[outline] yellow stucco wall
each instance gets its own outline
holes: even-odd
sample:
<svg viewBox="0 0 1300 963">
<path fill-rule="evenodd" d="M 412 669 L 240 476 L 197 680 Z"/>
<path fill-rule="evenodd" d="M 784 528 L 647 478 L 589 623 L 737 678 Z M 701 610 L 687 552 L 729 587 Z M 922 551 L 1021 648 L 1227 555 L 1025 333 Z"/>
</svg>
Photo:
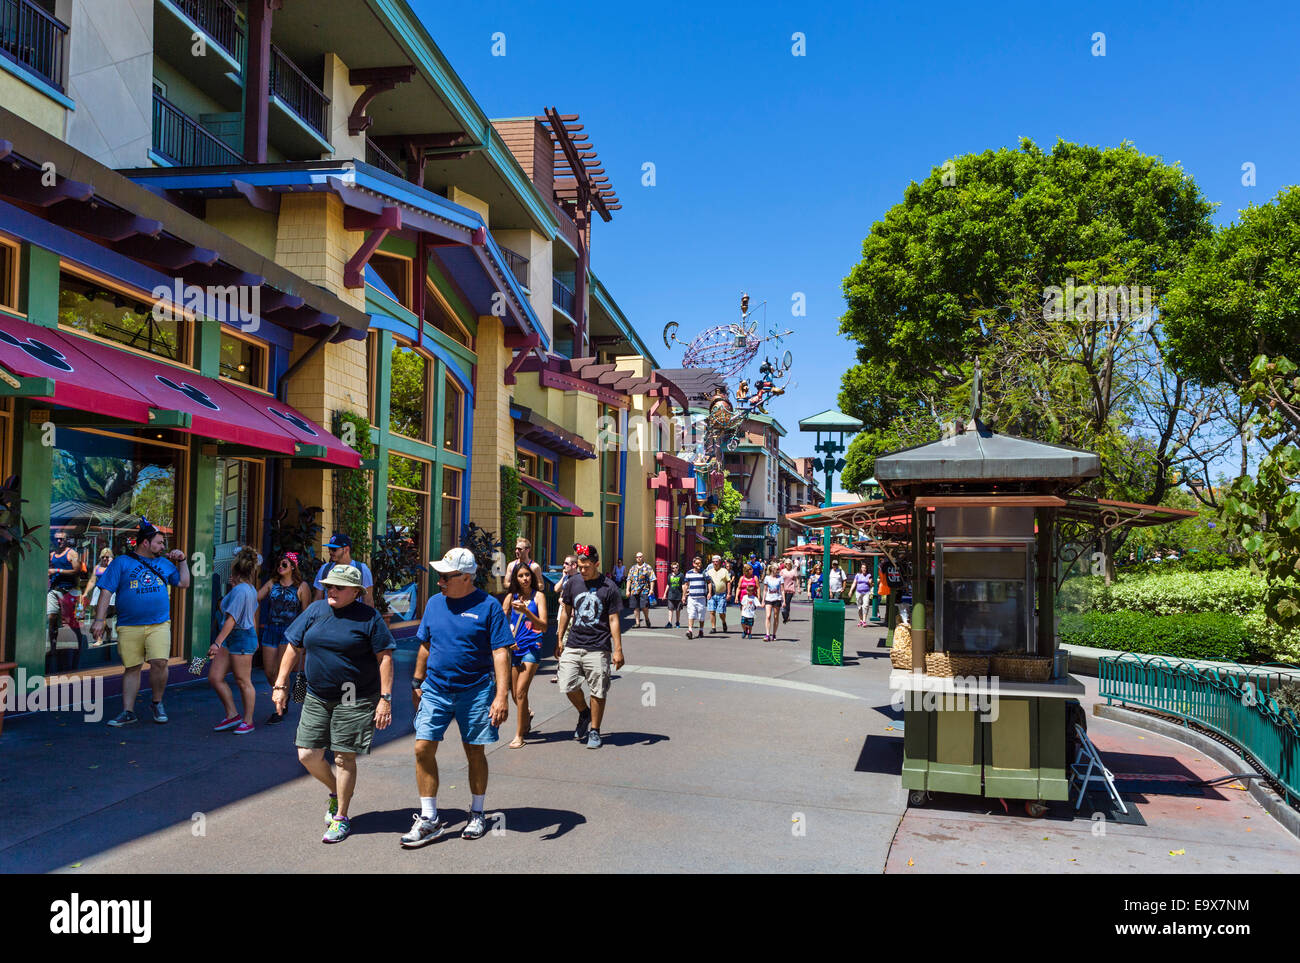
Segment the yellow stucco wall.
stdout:
<svg viewBox="0 0 1300 963">
<path fill-rule="evenodd" d="M 348 290 L 343 285 L 344 264 L 364 238 L 362 232 L 349 232 L 343 228 L 343 204 L 336 195 L 323 193 L 282 196 L 276 227 L 275 259 L 280 264 L 362 309 L 364 302 L 363 289 Z M 365 341 L 352 340 L 327 345 L 293 376 L 288 388 L 287 401 L 330 430 L 336 410 L 354 410 L 372 417 L 368 409 L 368 370 Z M 285 502 L 291 506 L 295 497 L 307 505 L 319 505 L 325 508 L 320 520 L 325 526 L 325 538 L 333 531 L 333 472 L 309 469 L 285 471 Z M 315 342 L 314 338 L 296 336 L 290 363 L 296 362 Z"/>
<path fill-rule="evenodd" d="M 365 87 L 349 85 L 348 80 L 348 67 L 335 53 L 326 53 L 323 76 L 323 90 L 330 99 L 330 130 L 328 139 L 334 148 L 334 158 L 342 160 L 356 159 L 365 162 L 365 134 L 351 135 L 348 129 L 349 116 L 357 100 L 364 91 Z M 380 96 L 370 104 L 371 110 L 387 96 L 394 97 L 399 95 L 391 92 Z"/>
<path fill-rule="evenodd" d="M 453 202 L 476 212 L 481 216 L 485 224 L 490 227 L 489 208 L 486 202 L 454 185 L 448 187 L 448 199 Z"/>
<path fill-rule="evenodd" d="M 489 315 L 479 317 L 477 343 L 478 364 L 473 429 L 473 444 L 469 501 L 470 521 L 500 536 L 500 505 L 501 495 L 500 466 L 515 464 L 513 425 L 509 414 L 510 388 L 504 384 L 504 375 L 511 359 L 511 350 L 504 344 L 504 325 L 502 319 Z"/>
<path fill-rule="evenodd" d="M 7 71 L 0 69 L 0 102 L 5 108 L 57 138 L 64 139 L 66 108 Z"/>
<path fill-rule="evenodd" d="M 252 208 L 243 198 L 231 199 L 212 198 L 206 202 L 206 222 L 265 257 L 275 259 L 277 255 L 278 238 L 277 215 Z"/>
</svg>

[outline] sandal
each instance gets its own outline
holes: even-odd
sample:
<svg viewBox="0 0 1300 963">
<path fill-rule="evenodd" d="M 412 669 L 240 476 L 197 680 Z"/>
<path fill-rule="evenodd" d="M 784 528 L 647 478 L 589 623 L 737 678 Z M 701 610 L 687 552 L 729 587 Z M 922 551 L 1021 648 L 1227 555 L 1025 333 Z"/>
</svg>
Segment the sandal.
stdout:
<svg viewBox="0 0 1300 963">
<path fill-rule="evenodd" d="M 514 749 L 523 748 L 527 743 L 517 737 L 516 739 L 507 744 L 507 748 Z"/>
</svg>

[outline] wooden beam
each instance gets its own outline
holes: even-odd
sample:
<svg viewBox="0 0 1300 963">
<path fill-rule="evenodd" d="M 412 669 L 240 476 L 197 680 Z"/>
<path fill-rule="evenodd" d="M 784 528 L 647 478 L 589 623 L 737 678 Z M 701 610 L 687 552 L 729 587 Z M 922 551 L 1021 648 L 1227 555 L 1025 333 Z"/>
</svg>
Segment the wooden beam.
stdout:
<svg viewBox="0 0 1300 963">
<path fill-rule="evenodd" d="M 253 208 L 266 212 L 278 214 L 280 207 L 280 194 L 267 188 L 253 185 L 247 182 L 237 179 L 232 179 L 232 185 L 245 199 Z"/>
<path fill-rule="evenodd" d="M 192 425 L 192 413 L 185 411 L 150 408 L 148 414 L 150 427 L 163 427 L 183 429 L 190 429 Z"/>
<path fill-rule="evenodd" d="M 17 397 L 48 398 L 53 396 L 56 386 L 55 382 L 52 378 L 44 377 L 17 377 L 0 368 L 0 397 Z"/>
</svg>

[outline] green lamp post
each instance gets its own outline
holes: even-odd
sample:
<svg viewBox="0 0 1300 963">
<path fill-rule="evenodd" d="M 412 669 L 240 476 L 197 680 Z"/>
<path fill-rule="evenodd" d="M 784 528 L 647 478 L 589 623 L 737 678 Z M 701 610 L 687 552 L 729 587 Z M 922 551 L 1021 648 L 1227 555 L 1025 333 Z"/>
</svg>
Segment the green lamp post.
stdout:
<svg viewBox="0 0 1300 963">
<path fill-rule="evenodd" d="M 831 528 L 825 525 L 822 532 L 823 547 L 822 598 L 813 602 L 812 649 L 812 663 L 822 665 L 843 665 L 844 611 L 842 600 L 832 601 L 830 592 Z M 861 421 L 836 410 L 830 409 L 799 421 L 800 431 L 817 432 L 817 442 L 813 450 L 823 456 L 813 459 L 813 469 L 823 471 L 825 476 L 825 499 L 823 507 L 832 507 L 833 475 L 844 468 L 844 460 L 838 456 L 846 450 L 845 435 L 853 435 L 863 427 Z"/>
</svg>

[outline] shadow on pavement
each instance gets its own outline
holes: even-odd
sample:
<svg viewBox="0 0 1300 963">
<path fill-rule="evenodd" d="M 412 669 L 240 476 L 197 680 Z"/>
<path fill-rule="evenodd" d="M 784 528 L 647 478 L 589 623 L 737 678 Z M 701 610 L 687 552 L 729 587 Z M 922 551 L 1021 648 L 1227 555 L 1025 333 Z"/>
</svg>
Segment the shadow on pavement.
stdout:
<svg viewBox="0 0 1300 963">
<path fill-rule="evenodd" d="M 538 833 L 552 826 L 554 830 L 541 836 L 545 840 L 557 839 L 588 820 L 582 814 L 571 811 L 529 807 L 514 807 L 503 809 L 484 809 L 489 832 Z M 351 819 L 351 834 L 392 834 L 397 837 L 410 830 L 413 817 L 419 810 L 417 806 L 384 811 L 356 813 Z M 458 839 L 469 817 L 467 809 L 439 808 L 439 818 L 448 822 L 448 830 L 430 845 L 437 845 L 451 839 Z"/>
<path fill-rule="evenodd" d="M 856 772 L 901 775 L 903 756 L 903 738 L 899 736 L 872 735 L 867 735 L 854 771 Z"/>
<path fill-rule="evenodd" d="M 903 719 L 904 713 L 903 709 L 896 707 L 890 703 L 885 705 L 872 707 L 878 712 L 895 721 Z"/>
</svg>

